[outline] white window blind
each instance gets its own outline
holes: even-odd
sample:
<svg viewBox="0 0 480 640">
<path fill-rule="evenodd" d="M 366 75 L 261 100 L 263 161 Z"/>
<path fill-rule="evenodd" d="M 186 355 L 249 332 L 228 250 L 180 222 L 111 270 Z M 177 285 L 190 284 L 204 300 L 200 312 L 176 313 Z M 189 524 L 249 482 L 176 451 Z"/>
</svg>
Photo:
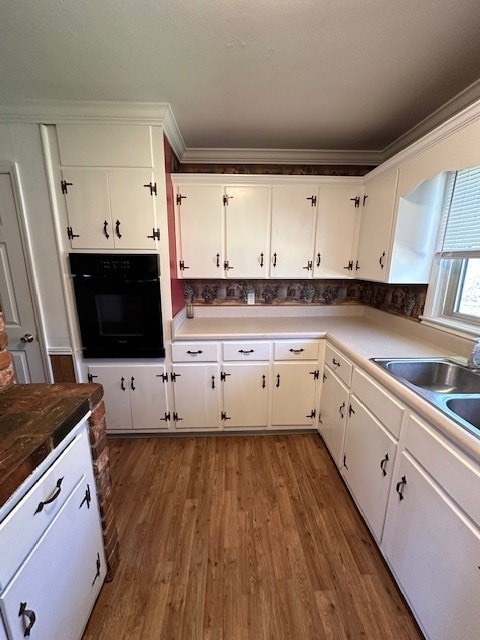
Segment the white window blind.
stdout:
<svg viewBox="0 0 480 640">
<path fill-rule="evenodd" d="M 437 257 L 445 259 L 466 258 L 480 258 L 480 167 L 450 173 L 447 181 L 439 234 L 437 250 Z"/>
</svg>

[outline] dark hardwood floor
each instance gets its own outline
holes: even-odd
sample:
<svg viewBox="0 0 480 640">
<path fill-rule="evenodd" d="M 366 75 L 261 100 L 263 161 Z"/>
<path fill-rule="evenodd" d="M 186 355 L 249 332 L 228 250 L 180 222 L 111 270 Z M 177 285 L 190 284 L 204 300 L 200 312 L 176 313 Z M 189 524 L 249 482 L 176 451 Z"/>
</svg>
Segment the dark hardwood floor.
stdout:
<svg viewBox="0 0 480 640">
<path fill-rule="evenodd" d="M 423 638 L 398 591 L 319 436 L 310 434 L 270 436 L 120 439 L 110 441 L 113 482 L 121 548 L 121 565 L 113 582 L 104 585 L 84 636 L 84 640 L 220 640 L 416 640 Z"/>
</svg>

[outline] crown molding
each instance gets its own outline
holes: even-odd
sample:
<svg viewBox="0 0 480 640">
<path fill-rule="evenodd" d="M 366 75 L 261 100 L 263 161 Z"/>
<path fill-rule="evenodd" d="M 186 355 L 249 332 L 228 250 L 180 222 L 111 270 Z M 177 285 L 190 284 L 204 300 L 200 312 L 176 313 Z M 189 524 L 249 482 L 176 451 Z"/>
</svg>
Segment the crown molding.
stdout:
<svg viewBox="0 0 480 640">
<path fill-rule="evenodd" d="M 257 149 L 235 148 L 202 148 L 187 148 L 180 159 L 182 163 L 205 164 L 280 164 L 299 165 L 303 164 L 316 165 L 328 164 L 333 165 L 377 165 L 383 160 L 382 152 L 363 150 L 326 150 L 304 149 Z"/>
</svg>

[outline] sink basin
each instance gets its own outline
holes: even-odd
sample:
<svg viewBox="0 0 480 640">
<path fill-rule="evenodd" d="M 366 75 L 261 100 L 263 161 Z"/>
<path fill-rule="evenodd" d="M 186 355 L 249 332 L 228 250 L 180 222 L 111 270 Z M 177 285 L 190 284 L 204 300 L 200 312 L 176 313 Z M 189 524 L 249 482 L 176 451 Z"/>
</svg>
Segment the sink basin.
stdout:
<svg viewBox="0 0 480 640">
<path fill-rule="evenodd" d="M 394 375 L 405 380 L 411 384 L 435 393 L 448 394 L 465 394 L 480 393 L 480 375 L 455 363 L 442 360 L 415 360 L 386 360 L 384 367 Z"/>
<path fill-rule="evenodd" d="M 476 429 L 480 429 L 480 396 L 478 397 L 457 397 L 451 398 L 446 401 L 446 405 L 449 410 L 471 425 L 473 425 Z"/>
</svg>

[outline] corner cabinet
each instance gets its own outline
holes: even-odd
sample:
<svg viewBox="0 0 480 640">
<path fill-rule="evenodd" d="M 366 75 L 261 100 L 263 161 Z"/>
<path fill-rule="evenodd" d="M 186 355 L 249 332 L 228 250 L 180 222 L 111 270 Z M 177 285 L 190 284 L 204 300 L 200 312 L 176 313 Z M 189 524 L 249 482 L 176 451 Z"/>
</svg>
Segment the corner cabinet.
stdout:
<svg viewBox="0 0 480 640">
<path fill-rule="evenodd" d="M 358 217 L 359 192 L 362 180 L 358 178 L 297 177 L 241 176 L 174 174 L 176 210 L 177 276 L 183 278 L 344 278 L 353 276 L 353 259 Z"/>
</svg>

